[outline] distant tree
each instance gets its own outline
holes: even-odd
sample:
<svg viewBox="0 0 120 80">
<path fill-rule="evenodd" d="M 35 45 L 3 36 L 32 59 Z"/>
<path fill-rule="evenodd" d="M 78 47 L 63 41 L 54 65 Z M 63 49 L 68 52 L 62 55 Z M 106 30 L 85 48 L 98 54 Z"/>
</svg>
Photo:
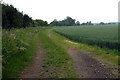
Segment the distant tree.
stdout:
<svg viewBox="0 0 120 80">
<path fill-rule="evenodd" d="M 44 21 L 44 26 L 48 26 L 49 25 L 47 21 Z"/>
<path fill-rule="evenodd" d="M 63 20 L 58 22 L 58 26 L 66 26 L 65 23 L 65 21 Z"/>
<path fill-rule="evenodd" d="M 30 24 L 30 19 L 28 15 L 26 13 L 23 17 L 23 26 L 24 28 L 29 26 Z"/>
<path fill-rule="evenodd" d="M 88 20 L 87 25 L 93 25 L 91 21 L 89 21 Z"/>
<path fill-rule="evenodd" d="M 72 19 L 72 18 L 68 16 L 66 19 L 64 19 L 65 26 L 74 26 L 75 24 L 75 19 Z"/>
<path fill-rule="evenodd" d="M 36 19 L 35 22 L 36 26 L 48 26 L 48 22 L 47 21 L 39 20 L 41 19 Z"/>
<path fill-rule="evenodd" d="M 100 22 L 100 25 L 104 25 L 105 23 L 104 22 Z"/>
<path fill-rule="evenodd" d="M 107 24 L 111 24 L 113 23 L 109 23 Z"/>
<path fill-rule="evenodd" d="M 70 17 L 66 17 L 64 20 L 58 21 L 56 19 L 51 22 L 50 25 L 55 26 L 74 26 L 75 24 L 75 19 L 73 19 Z"/>
<path fill-rule="evenodd" d="M 80 25 L 93 25 L 91 21 L 87 21 L 89 22 L 83 23 Z"/>
<path fill-rule="evenodd" d="M 88 25 L 86 23 L 82 23 L 81 25 Z"/>
<path fill-rule="evenodd" d="M 80 22 L 78 21 L 74 24 L 76 24 L 76 26 L 80 26 Z"/>
<path fill-rule="evenodd" d="M 49 24 L 52 26 L 59 26 L 59 22 L 55 19 Z"/>
</svg>

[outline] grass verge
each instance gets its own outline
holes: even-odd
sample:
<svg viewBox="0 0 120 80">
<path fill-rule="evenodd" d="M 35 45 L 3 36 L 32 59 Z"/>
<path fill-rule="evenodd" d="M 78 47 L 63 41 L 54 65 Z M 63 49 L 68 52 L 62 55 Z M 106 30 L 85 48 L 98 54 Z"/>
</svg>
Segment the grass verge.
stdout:
<svg viewBox="0 0 120 80">
<path fill-rule="evenodd" d="M 36 37 L 37 29 L 31 28 L 28 28 L 24 29 L 16 29 L 9 31 L 11 32 L 4 30 L 3 31 L 3 56 L 2 54 L 3 58 L 3 64 L 2 77 L 5 78 L 17 78 L 19 75 L 22 69 L 23 69 L 32 61 L 34 54 L 35 56 L 36 50 L 36 40 L 38 39 L 37 35 Z"/>
<path fill-rule="evenodd" d="M 49 75 L 48 77 L 57 78 L 75 78 L 76 76 L 75 72 L 74 72 L 72 59 L 70 58 L 66 51 L 63 47 L 64 46 L 58 45 L 63 43 L 60 43 L 59 37 L 55 37 L 54 35 L 54 38 L 50 28 L 48 29 L 44 29 L 40 34 L 40 40 L 42 45 L 45 50 L 46 54 L 48 58 L 48 60 L 47 58 L 44 62 L 44 66 L 45 72 L 43 72 L 44 74 L 45 75 L 48 71 Z"/>
</svg>

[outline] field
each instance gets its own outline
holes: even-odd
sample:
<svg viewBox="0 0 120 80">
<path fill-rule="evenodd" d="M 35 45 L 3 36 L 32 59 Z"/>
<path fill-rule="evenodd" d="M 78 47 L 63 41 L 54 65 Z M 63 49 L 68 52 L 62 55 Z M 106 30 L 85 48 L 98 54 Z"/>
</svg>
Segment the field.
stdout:
<svg viewBox="0 0 120 80">
<path fill-rule="evenodd" d="M 106 47 L 112 49 L 118 49 L 118 26 L 116 25 L 106 25 L 102 26 L 75 26 L 69 27 L 71 26 L 57 28 L 55 31 L 56 32 L 62 35 L 63 35 L 68 38 L 74 41 L 81 42 L 93 45 L 97 45 L 101 47 L 102 49 L 102 47 Z"/>
<path fill-rule="evenodd" d="M 48 12 L 49 10 L 44 7 L 38 2 L 36 0 L 37 6 L 36 4 L 32 6 L 31 5 L 34 1 L 26 5 L 27 2 L 17 7 L 13 7 L 18 4 L 15 2 L 13 3 L 8 1 L 2 0 L 0 4 L 2 7 L 2 26 L 0 29 L 0 79 L 2 78 L 3 80 L 16 79 L 20 80 L 25 79 L 47 79 L 51 78 L 51 80 L 62 79 L 84 79 L 94 78 L 99 79 L 97 78 L 110 79 L 116 79 L 120 77 L 120 52 L 119 45 L 120 47 L 119 36 L 119 32 L 118 32 L 120 28 L 118 28 L 119 22 L 115 22 L 111 17 L 107 16 L 104 19 L 104 12 L 102 17 L 93 15 L 89 16 L 85 14 L 81 14 L 81 12 L 83 13 L 85 12 L 77 9 L 78 5 L 75 3 L 79 3 L 77 1 L 67 2 L 63 2 L 53 1 L 57 4 L 64 4 L 62 5 L 55 5 L 56 9 L 52 9 L 55 6 L 51 6 L 53 2 L 50 1 L 48 5 L 52 13 L 50 15 Z M 86 5 L 81 5 L 81 9 L 87 11 L 88 8 L 84 9 Z M 92 9 L 93 6 L 100 8 L 99 5 L 93 5 L 91 9 L 94 15 L 94 9 Z M 93 23 L 93 21 L 96 22 L 100 21 L 100 23 Z M 57 10 L 61 12 L 55 13 L 54 13 Z M 43 5 L 47 3 L 46 2 L 42 2 Z M 26 11 L 29 7 L 31 10 Z M 67 16 L 65 17 L 67 18 L 61 19 L 60 18 Z M 85 3 L 81 0 L 81 3 L 83 4 Z M 71 14 L 71 10 L 75 14 Z M 33 12 L 37 13 L 34 16 Z M 46 15 L 42 15 L 41 12 L 45 14 Z M 56 15 L 60 16 L 55 18 Z M 47 13 L 44 13 L 46 9 Z M 102 11 L 98 12 L 99 13 L 103 11 L 101 8 Z M 24 11 L 19 10 L 23 9 Z M 39 7 L 39 11 L 37 10 Z M 108 10 L 106 10 L 109 14 Z M 31 16 L 28 15 L 31 14 Z M 50 20 L 53 19 L 53 21 Z"/>
<path fill-rule="evenodd" d="M 119 53 L 115 50 L 113 50 L 104 48 L 100 48 L 96 46 L 90 45 L 85 44 L 80 42 L 73 42 L 74 38 L 72 38 L 73 37 L 75 36 L 75 40 L 77 40 L 77 37 L 80 35 L 74 36 L 79 33 L 86 31 L 86 29 L 90 28 L 90 26 L 83 27 L 77 26 L 73 26 L 75 27 L 35 27 L 16 29 L 12 29 L 11 31 L 3 30 L 3 38 L 2 36 L 3 43 L 2 48 L 3 56 L 2 54 L 3 60 L 3 74 L 2 72 L 3 78 L 16 78 L 20 77 L 21 73 L 31 62 L 35 63 L 34 58 L 36 55 L 36 53 L 38 45 L 40 45 L 44 50 L 45 56 L 46 56 L 45 60 L 41 61 L 44 63 L 40 66 L 44 69 L 38 73 L 39 77 L 52 78 L 75 78 L 79 76 L 77 75 L 73 63 L 74 65 L 74 57 L 72 60 L 72 56 L 68 55 L 68 49 L 72 53 L 73 50 L 71 48 L 76 48 L 75 53 L 76 51 L 79 55 L 80 50 L 83 54 L 89 52 L 90 52 L 92 56 L 97 56 L 97 59 L 101 61 L 101 63 L 107 62 L 111 64 L 109 66 L 107 66 L 108 68 L 117 70 L 116 66 L 118 66 L 118 55 L 115 55 Z M 58 34 L 59 33 L 54 32 L 55 30 L 65 34 L 65 31 L 67 36 L 68 32 L 71 36 L 72 41 L 71 39 L 70 41 L 69 36 L 65 37 Z M 99 26 L 103 29 L 109 30 L 110 32 L 111 28 L 115 31 L 117 27 L 113 28 L 114 27 L 110 26 L 105 27 Z M 112 42 L 116 42 L 117 41 L 115 36 L 115 39 L 110 37 L 111 39 L 110 41 Z M 90 58 L 89 56 L 88 59 L 93 60 L 89 63 L 91 64 L 95 61 Z M 99 27 L 93 26 L 93 27 L 99 31 Z M 114 36 L 115 33 L 111 31 L 112 35 Z M 94 71 L 94 68 L 90 67 L 89 68 Z M 34 69 L 33 67 L 33 72 L 36 70 L 40 70 L 38 69 Z M 79 73 L 81 75 L 78 77 L 82 77 L 83 74 Z M 85 62 L 81 64 L 87 63 L 88 61 L 83 61 Z M 96 69 L 97 67 L 99 71 L 99 67 L 97 64 Z M 106 42 L 107 40 L 109 41 L 109 39 L 105 38 Z M 103 76 L 101 71 L 100 75 Z M 76 30 L 80 31 L 80 32 L 76 32 Z M 75 62 L 75 63 L 80 64 L 80 63 Z M 95 75 L 93 72 L 92 75 Z M 84 31 L 82 30 L 80 29 L 84 29 Z M 83 57 L 83 58 L 87 58 L 87 57 Z M 112 64 L 114 66 L 110 66 Z M 75 59 L 79 59 L 79 56 L 78 58 Z M 104 69 L 100 70 L 103 71 Z M 88 70 L 86 73 L 89 72 Z M 92 36 L 93 38 L 95 37 L 93 36 Z M 116 72 L 113 73 L 116 74 Z M 109 27 L 110 29 L 107 28 Z M 73 34 L 74 31 L 74 35 Z"/>
</svg>

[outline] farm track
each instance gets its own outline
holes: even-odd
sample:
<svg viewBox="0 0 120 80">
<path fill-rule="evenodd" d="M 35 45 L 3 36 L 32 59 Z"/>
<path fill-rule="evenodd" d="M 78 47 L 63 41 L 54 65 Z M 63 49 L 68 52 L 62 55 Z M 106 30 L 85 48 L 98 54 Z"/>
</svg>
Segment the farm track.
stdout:
<svg viewBox="0 0 120 80">
<path fill-rule="evenodd" d="M 91 56 L 89 53 L 80 51 L 72 47 L 71 46 L 68 50 L 69 55 L 71 56 L 73 60 L 73 64 L 77 74 L 79 78 L 113 78 L 113 77 L 109 69 L 103 68 L 105 67 L 101 64 L 103 63 L 101 63 Z"/>
<path fill-rule="evenodd" d="M 40 78 L 41 77 L 40 74 L 43 70 L 43 66 L 42 68 L 43 63 L 42 63 L 45 58 L 44 52 L 42 47 L 41 49 L 41 46 L 37 46 L 36 56 L 34 58 L 31 64 L 28 65 L 21 73 L 21 74 L 19 78 Z"/>
<path fill-rule="evenodd" d="M 112 76 L 112 74 L 110 70 L 106 68 L 104 68 L 104 64 L 103 66 L 101 62 L 100 62 L 87 52 L 80 51 L 80 50 L 73 47 L 69 47 L 71 48 L 68 48 L 68 52 L 72 59 L 73 59 L 73 63 L 75 71 L 79 79 L 80 78 L 114 78 L 114 76 Z M 22 72 L 19 78 L 43 78 L 43 76 L 40 76 L 41 71 L 42 72 L 45 72 L 42 66 L 43 66 L 43 63 L 42 63 L 45 58 L 46 60 L 46 56 L 44 54 L 44 49 L 39 45 L 38 45 L 36 53 L 36 55 L 33 60 L 32 63 L 28 65 L 29 66 L 25 68 Z M 49 71 L 47 75 L 46 73 L 44 76 L 44 78 L 47 78 L 49 75 Z M 47 36 L 51 38 L 51 35 L 50 34 Z"/>
</svg>

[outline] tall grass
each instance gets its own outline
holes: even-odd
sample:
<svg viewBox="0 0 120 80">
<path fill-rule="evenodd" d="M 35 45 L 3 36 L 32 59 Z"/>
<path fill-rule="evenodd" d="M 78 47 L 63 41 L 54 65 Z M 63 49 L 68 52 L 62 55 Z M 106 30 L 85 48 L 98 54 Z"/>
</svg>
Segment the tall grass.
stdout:
<svg viewBox="0 0 120 80">
<path fill-rule="evenodd" d="M 14 78 L 18 76 L 19 76 L 20 71 L 31 61 L 33 56 L 35 55 L 36 47 L 36 40 L 37 38 L 36 33 L 38 29 L 31 28 L 27 28 L 25 29 L 15 29 L 10 31 L 4 30 L 3 31 L 3 35 L 2 39 L 3 43 L 2 48 L 3 58 L 2 62 L 3 60 L 3 71 L 2 76 L 3 74 L 3 78 Z"/>
</svg>

